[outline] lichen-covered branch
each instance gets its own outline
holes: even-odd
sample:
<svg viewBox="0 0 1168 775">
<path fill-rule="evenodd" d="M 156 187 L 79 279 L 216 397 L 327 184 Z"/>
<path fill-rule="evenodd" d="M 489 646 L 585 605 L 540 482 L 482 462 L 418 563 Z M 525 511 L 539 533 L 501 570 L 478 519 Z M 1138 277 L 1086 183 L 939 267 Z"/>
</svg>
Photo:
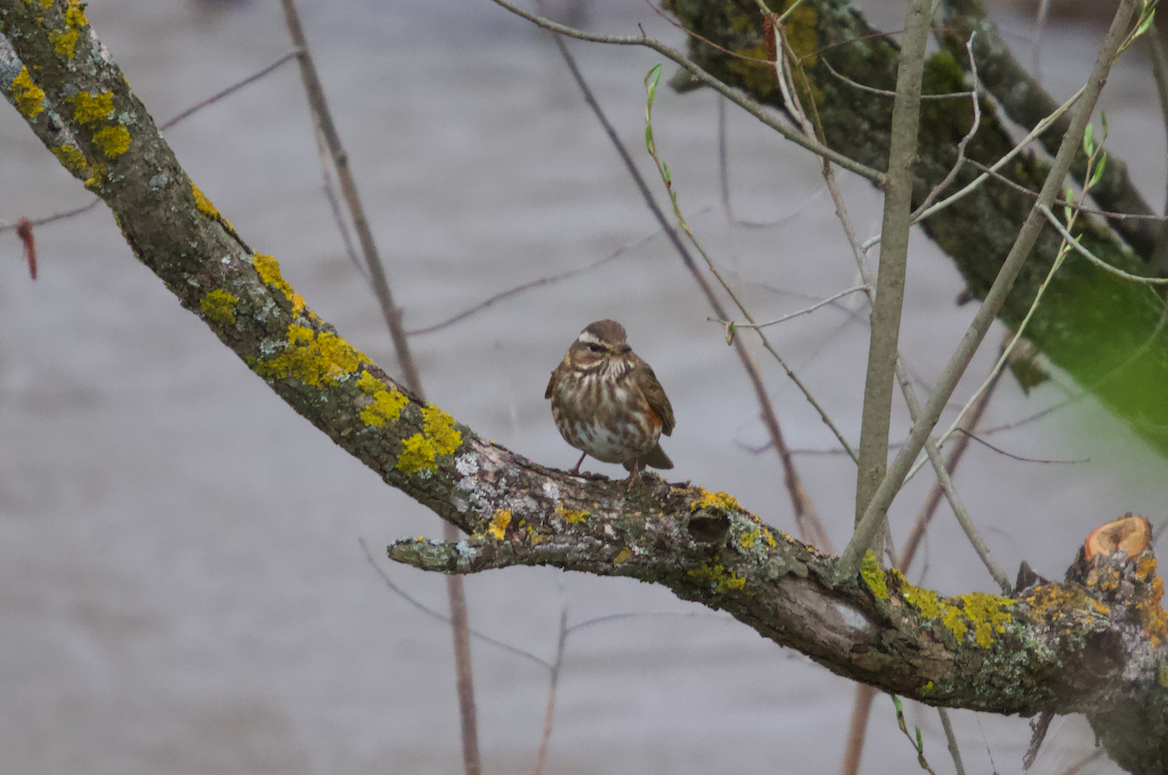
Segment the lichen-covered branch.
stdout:
<svg viewBox="0 0 1168 775">
<path fill-rule="evenodd" d="M 1168 384 L 1168 328 L 1163 300 L 1154 292 L 1076 259 L 1062 267 L 1027 329 L 1026 336 L 1057 365 L 1092 392 L 1162 454 L 1168 454 L 1168 402 L 1163 400 L 1163 385 Z M 899 51 L 892 39 L 871 28 L 847 0 L 804 0 L 787 18 L 787 37 L 798 54 L 806 85 L 800 99 L 805 106 L 813 105 L 826 145 L 869 167 L 886 169 L 893 98 L 855 88 L 851 82 L 886 90 L 894 89 Z M 764 61 L 766 49 L 762 15 L 753 0 L 666 0 L 665 4 L 695 36 L 690 43 L 690 56 L 706 71 L 764 103 L 781 105 L 781 93 L 772 68 Z M 956 263 L 974 297 L 985 297 L 1036 198 L 995 180 L 922 222 L 923 228 Z M 970 128 L 973 112 L 968 98 L 925 101 L 922 105 L 914 199 L 916 205 L 953 169 L 958 145 Z M 1047 227 L 998 316 L 1013 329 L 1019 326 L 1056 256 L 1061 237 Z M 1079 236 L 1083 245 L 1112 265 L 1135 275 L 1146 275 L 1149 256 L 1132 252 L 1105 223 L 1086 220 Z M 1014 148 L 1011 137 L 988 102 L 983 104 L 980 128 L 966 149 L 966 159 L 989 166 Z M 925 61 L 924 94 L 950 94 L 969 90 L 963 67 L 950 50 L 940 50 Z M 1037 193 L 1046 178 L 1048 163 L 1032 155 L 1020 155 L 1004 172 L 1009 180 Z M 978 173 L 972 164 L 960 172 L 947 194 L 967 185 Z M 771 4 L 778 11 L 793 4 L 787 0 Z M 1118 193 L 1113 207 L 1125 201 Z M 979 74 L 988 78 L 979 60 Z"/>
<path fill-rule="evenodd" d="M 880 568 L 871 557 L 854 578 L 836 579 L 835 559 L 764 525 L 728 496 L 650 478 L 627 493 L 622 484 L 550 470 L 479 437 L 445 411 L 410 394 L 312 312 L 282 277 L 275 258 L 253 252 L 186 175 L 112 59 L 92 32 L 78 3 L 0 0 L 0 89 L 61 163 L 109 206 L 137 258 L 290 406 L 388 482 L 471 536 L 459 544 L 410 539 L 390 547 L 393 558 L 435 571 L 468 572 L 513 565 L 545 564 L 603 575 L 623 575 L 665 585 L 681 597 L 724 610 L 775 642 L 798 649 L 835 672 L 926 703 L 1006 713 L 1085 712 L 1121 764 L 1136 772 L 1162 772 L 1168 724 L 1162 591 L 1151 550 L 1109 544 L 1074 566 L 1079 575 L 1062 584 L 1033 580 L 1013 599 L 978 592 L 947 599 Z"/>
</svg>

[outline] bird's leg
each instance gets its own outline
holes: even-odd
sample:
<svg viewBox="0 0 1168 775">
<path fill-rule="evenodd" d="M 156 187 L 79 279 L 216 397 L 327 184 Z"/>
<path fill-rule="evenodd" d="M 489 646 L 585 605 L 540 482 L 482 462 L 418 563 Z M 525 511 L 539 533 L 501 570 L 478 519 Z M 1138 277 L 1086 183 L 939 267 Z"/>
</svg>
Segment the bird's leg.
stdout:
<svg viewBox="0 0 1168 775">
<path fill-rule="evenodd" d="M 588 453 L 584 453 L 577 462 L 570 472 L 572 474 L 576 476 L 579 472 L 580 467 Z"/>
<path fill-rule="evenodd" d="M 640 459 L 638 458 L 633 460 L 630 475 L 626 481 L 626 492 L 631 491 L 632 485 L 637 478 L 640 472 Z"/>
</svg>

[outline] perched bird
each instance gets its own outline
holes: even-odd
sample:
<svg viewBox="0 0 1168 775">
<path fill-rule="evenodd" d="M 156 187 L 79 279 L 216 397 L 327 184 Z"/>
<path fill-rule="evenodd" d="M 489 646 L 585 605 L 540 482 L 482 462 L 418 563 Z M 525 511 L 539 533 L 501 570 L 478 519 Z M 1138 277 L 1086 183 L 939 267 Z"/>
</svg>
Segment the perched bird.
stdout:
<svg viewBox="0 0 1168 775">
<path fill-rule="evenodd" d="M 626 332 L 620 324 L 611 320 L 600 320 L 587 326 L 568 350 L 563 360 L 552 373 L 544 397 L 550 399 L 555 424 L 566 441 L 584 453 L 571 471 L 577 473 L 585 457 L 589 455 L 604 462 L 623 464 L 630 472 L 629 487 L 645 465 L 668 470 L 674 466 L 659 444 L 660 434 L 671 435 L 675 424 L 672 407 L 651 367 L 635 354 L 626 342 Z"/>
</svg>

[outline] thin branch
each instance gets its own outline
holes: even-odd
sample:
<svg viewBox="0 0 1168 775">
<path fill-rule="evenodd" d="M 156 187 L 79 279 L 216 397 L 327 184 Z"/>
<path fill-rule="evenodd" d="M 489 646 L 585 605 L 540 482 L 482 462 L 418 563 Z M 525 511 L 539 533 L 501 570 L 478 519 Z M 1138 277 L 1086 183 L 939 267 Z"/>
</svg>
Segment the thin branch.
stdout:
<svg viewBox="0 0 1168 775">
<path fill-rule="evenodd" d="M 1085 85 L 1070 98 L 1044 119 L 1025 137 L 1017 143 L 1011 151 L 1004 155 L 989 168 L 994 172 L 1005 166 L 1008 162 L 1025 149 L 1028 143 L 1037 138 L 1059 119 L 1065 112 L 1073 107 L 1082 97 L 1087 89 Z M 919 214 L 915 218 L 915 222 L 919 222 L 933 215 L 971 193 L 982 185 L 989 176 L 988 172 L 982 174 L 961 189 L 940 202 L 936 203 Z"/>
<path fill-rule="evenodd" d="M 793 142 L 879 185 L 883 185 L 886 175 L 853 160 L 794 130 L 779 121 L 758 102 L 748 97 L 740 90 L 729 87 L 674 49 L 647 36 L 631 37 L 596 35 L 557 23 L 545 18 L 528 12 L 504 0 L 491 0 L 505 9 L 545 29 L 579 40 L 617 45 L 643 46 L 656 51 L 682 67 L 697 80 L 721 94 L 767 126 Z"/>
<path fill-rule="evenodd" d="M 1101 269 L 1129 281 L 1149 285 L 1168 285 L 1168 278 L 1153 278 L 1134 275 L 1119 269 L 1105 262 L 1096 256 L 1079 242 L 1059 221 L 1049 207 L 1040 203 L 1037 207 L 1047 219 L 1074 250 Z"/>
<path fill-rule="evenodd" d="M 972 123 L 970 129 L 957 146 L 957 157 L 949 172 L 943 180 L 933 187 L 925 199 L 911 215 L 914 220 L 918 218 L 921 213 L 928 209 L 935 200 L 956 178 L 964 164 L 966 148 L 980 127 L 981 121 L 980 101 L 977 89 L 978 84 L 976 62 L 972 52 L 973 38 L 973 33 L 966 44 L 971 68 L 971 78 L 974 88 L 966 94 L 971 98 L 973 113 Z"/>
<path fill-rule="evenodd" d="M 941 412 L 997 314 L 1034 245 L 1046 218 L 1035 207 L 1028 216 L 989 291 L 926 404 L 922 416 L 914 426 L 905 447 L 890 466 L 841 558 L 838 571 L 849 576 L 856 573 L 864 553 L 881 531 L 887 509 L 936 423 Z M 1076 105 L 1074 114 L 1039 196 L 1039 203 L 1049 205 L 1061 189 L 1062 183 L 1069 170 L 1113 61 L 1126 36 L 1127 27 L 1137 0 L 1121 0 L 1117 13 L 1103 42 L 1091 74 Z"/>
<path fill-rule="evenodd" d="M 886 471 L 893 387 L 898 355 L 898 344 L 906 271 L 913 185 L 913 169 L 918 141 L 919 107 L 925 49 L 928 39 L 931 10 L 931 0 L 911 0 L 907 11 L 896 85 L 897 93 L 893 107 L 888 167 L 888 183 L 885 194 L 878 276 L 871 315 L 870 338 L 861 423 L 855 518 L 858 524 L 869 507 Z M 878 547 L 884 526 L 878 526 L 863 547 L 881 555 Z"/>
<path fill-rule="evenodd" d="M 261 79 L 274 71 L 289 61 L 300 56 L 302 51 L 298 48 L 282 56 L 271 64 L 253 74 L 181 112 L 163 124 L 159 128 L 164 131 L 176 125 L 206 107 Z"/>
<path fill-rule="evenodd" d="M 568 608 L 566 600 L 562 607 L 559 625 L 559 634 L 555 659 L 551 668 L 547 705 L 545 712 L 545 719 L 533 775 L 541 775 L 545 761 L 552 731 L 559 676 L 563 663 L 565 645 L 569 630 L 567 623 Z"/>
<path fill-rule="evenodd" d="M 965 775 L 965 771 L 959 749 L 957 740 L 950 721 L 948 711 L 944 708 L 937 708 L 938 712 L 945 735 L 948 747 L 955 769 L 956 775 Z"/>
<path fill-rule="evenodd" d="M 755 330 L 784 322 L 803 315 L 808 314 L 841 298 L 850 294 L 866 290 L 868 285 L 860 285 L 848 288 L 798 311 L 790 313 L 772 321 L 760 323 L 741 323 L 713 318 L 707 318 L 707 320 L 721 324 L 726 328 L 728 341 L 732 338 L 736 329 L 743 328 Z"/>
<path fill-rule="evenodd" d="M 497 303 L 530 290 L 551 285 L 597 268 L 620 257 L 630 250 L 659 235 L 655 232 L 632 243 L 620 247 L 608 256 L 583 266 L 560 273 L 539 278 L 494 294 L 477 304 L 439 322 L 428 326 L 407 330 L 407 335 L 416 336 L 433 333 L 449 327 L 492 307 Z"/>
<path fill-rule="evenodd" d="M 1158 29 L 1152 29 L 1146 37 L 1150 59 L 1160 107 L 1163 127 L 1168 138 L 1168 57 L 1165 53 L 1163 43 Z M 1168 224 L 1162 224 L 1157 232 L 1151 264 L 1153 271 L 1162 274 L 1168 273 Z M 1164 206 L 1168 209 L 1168 203 Z"/>
</svg>

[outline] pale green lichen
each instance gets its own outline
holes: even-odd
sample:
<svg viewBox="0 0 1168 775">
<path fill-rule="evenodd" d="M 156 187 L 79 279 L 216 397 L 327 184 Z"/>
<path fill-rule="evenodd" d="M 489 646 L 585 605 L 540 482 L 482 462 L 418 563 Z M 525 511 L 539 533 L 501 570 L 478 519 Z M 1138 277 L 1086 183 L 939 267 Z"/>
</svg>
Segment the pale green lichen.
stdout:
<svg viewBox="0 0 1168 775">
<path fill-rule="evenodd" d="M 114 96 L 111 92 L 105 91 L 94 94 L 90 92 L 82 91 L 68 99 L 74 106 L 74 119 L 83 125 L 91 124 L 109 119 L 113 114 L 114 109 L 113 102 Z"/>
<path fill-rule="evenodd" d="M 45 109 L 43 103 L 45 96 L 45 92 L 34 84 L 25 65 L 13 81 L 10 91 L 17 109 L 26 119 L 33 119 Z"/>
<path fill-rule="evenodd" d="M 93 136 L 94 142 L 100 147 L 107 158 L 115 158 L 123 154 L 129 149 L 131 142 L 131 136 L 129 130 L 123 126 L 110 126 L 97 131 Z"/>
<path fill-rule="evenodd" d="M 278 379 L 294 378 L 310 385 L 334 384 L 357 369 L 363 361 L 363 356 L 343 339 L 330 332 L 317 332 L 308 327 L 292 324 L 287 328 L 287 346 L 278 354 L 260 359 L 254 366 L 255 372 L 262 377 Z"/>
<path fill-rule="evenodd" d="M 235 305 L 238 301 L 237 297 L 222 289 L 216 289 L 207 294 L 200 302 L 200 306 L 204 314 L 210 319 L 222 325 L 233 325 L 237 322 L 233 310 Z"/>
<path fill-rule="evenodd" d="M 879 600 L 888 599 L 889 594 L 884 572 L 872 550 L 867 550 L 861 564 L 860 574 L 865 583 L 873 594 Z"/>
</svg>

